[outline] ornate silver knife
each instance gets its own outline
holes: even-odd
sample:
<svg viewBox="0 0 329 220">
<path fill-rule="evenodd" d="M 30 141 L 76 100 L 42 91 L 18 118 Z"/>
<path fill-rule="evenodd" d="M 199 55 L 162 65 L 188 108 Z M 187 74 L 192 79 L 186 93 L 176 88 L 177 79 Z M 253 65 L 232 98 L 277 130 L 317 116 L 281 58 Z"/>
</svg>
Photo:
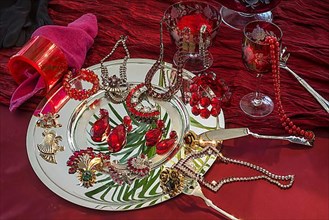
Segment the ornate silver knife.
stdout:
<svg viewBox="0 0 329 220">
<path fill-rule="evenodd" d="M 208 131 L 199 135 L 199 138 L 206 141 L 217 140 L 225 140 L 237 138 L 250 135 L 256 138 L 269 139 L 285 140 L 294 143 L 308 146 L 312 146 L 312 142 L 311 142 L 304 138 L 295 136 L 280 136 L 262 135 L 251 132 L 248 128 L 234 128 L 230 129 L 221 129 Z"/>
</svg>

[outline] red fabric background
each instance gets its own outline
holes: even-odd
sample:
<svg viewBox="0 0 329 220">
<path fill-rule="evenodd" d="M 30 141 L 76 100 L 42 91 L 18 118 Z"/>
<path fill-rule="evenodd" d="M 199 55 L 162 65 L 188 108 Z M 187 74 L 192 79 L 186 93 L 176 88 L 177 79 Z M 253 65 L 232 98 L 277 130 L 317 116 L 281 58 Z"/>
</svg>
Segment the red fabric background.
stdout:
<svg viewBox="0 0 329 220">
<path fill-rule="evenodd" d="M 98 63 L 108 52 L 120 35 L 129 35 L 129 46 L 132 58 L 144 58 L 157 59 L 159 50 L 159 21 L 167 7 L 176 1 L 96 1 L 74 1 L 54 0 L 49 2 L 49 13 L 55 24 L 66 25 L 85 13 L 90 12 L 97 16 L 99 25 L 99 33 L 92 48 L 88 53 L 84 68 Z M 283 1 L 274 11 L 274 21 L 282 28 L 284 35 L 282 44 L 288 46 L 291 57 L 288 61 L 288 65 L 299 74 L 325 98 L 329 99 L 329 90 L 327 85 L 329 80 L 327 55 L 329 55 L 328 38 L 329 23 L 327 22 L 329 5 L 327 1 L 319 1 L 315 4 L 310 0 L 297 0 L 295 1 Z M 242 96 L 255 89 L 255 76 L 247 71 L 244 67 L 241 60 L 241 43 L 242 33 L 234 30 L 222 24 L 218 35 L 211 50 L 213 54 L 215 61 L 211 69 L 220 75 L 230 87 L 233 93 L 231 105 L 225 108 L 226 121 L 234 126 L 248 126 L 256 131 L 260 128 L 265 133 L 283 133 L 276 114 L 272 114 L 264 119 L 256 120 L 245 116 L 241 111 L 238 104 Z M 282 94 L 283 104 L 288 115 L 303 128 L 308 129 L 319 127 L 325 127 L 329 125 L 329 120 L 322 108 L 304 88 L 290 75 L 282 70 Z M 13 49 L 1 49 L 0 54 L 0 71 L 1 75 L 0 84 L 0 103 L 8 104 L 11 95 L 17 86 L 8 73 L 6 65 L 9 57 L 21 48 Z M 170 62 L 176 49 L 169 39 L 169 34 L 165 32 L 165 60 Z M 263 76 L 261 92 L 274 96 L 271 75 Z M 35 98 L 22 107 L 32 111 L 41 99 Z M 114 58 L 120 58 L 123 54 L 122 50 L 122 54 L 118 53 L 114 54 Z M 213 3 L 219 5 L 216 1 L 210 1 Z M 236 120 L 237 116 L 241 120 Z"/>
<path fill-rule="evenodd" d="M 253 162 L 278 173 L 287 174 L 296 174 L 296 182 L 292 189 L 285 191 L 262 181 L 251 183 L 239 183 L 226 186 L 215 194 L 205 189 L 206 195 L 221 207 L 241 218 L 250 219 L 328 219 L 328 135 L 329 119 L 328 115 L 310 94 L 287 72 L 282 71 L 282 94 L 283 104 L 289 117 L 304 129 L 314 129 L 317 136 L 314 149 L 307 149 L 275 141 L 257 140 L 245 138 L 225 142 L 224 152 L 226 156 Z M 202 218 L 215 219 L 221 216 L 206 207 L 200 199 L 181 196 L 170 201 L 151 208 L 123 213 L 105 212 L 91 210 L 74 205 L 60 198 L 47 189 L 35 175 L 28 162 L 25 147 L 26 129 L 33 110 L 39 102 L 41 98 L 33 98 L 21 108 L 29 111 L 8 112 L 7 107 L 11 95 L 17 86 L 8 72 L 6 65 L 10 56 L 16 53 L 20 48 L 0 49 L 0 102 L 4 104 L 0 109 L 1 123 L 0 137 L 1 155 L 1 190 L 0 219 L 28 218 L 33 219 L 88 219 L 119 218 L 124 219 L 187 218 L 198 219 Z M 109 52 L 120 35 L 129 35 L 128 45 L 132 58 L 144 58 L 157 59 L 159 50 L 159 21 L 167 7 L 177 1 L 109 1 L 94 1 L 78 0 L 74 1 L 52 0 L 49 4 L 49 13 L 55 24 L 65 25 L 89 11 L 98 17 L 99 33 L 92 48 L 88 53 L 84 68 L 96 64 Z M 288 65 L 302 77 L 322 95 L 329 100 L 329 67 L 328 63 L 329 51 L 329 42 L 328 1 L 296 0 L 283 0 L 279 6 L 273 10 L 275 23 L 281 27 L 284 34 L 283 43 L 291 54 Z M 252 119 L 243 114 L 238 104 L 241 97 L 255 88 L 255 76 L 247 72 L 241 61 L 241 44 L 242 32 L 233 30 L 223 24 L 211 50 L 215 60 L 211 69 L 220 75 L 228 84 L 233 94 L 230 105 L 224 108 L 227 127 L 247 126 L 258 133 L 285 134 L 275 113 L 263 119 Z M 247 174 L 238 167 L 216 165 L 208 176 L 216 179 L 223 176 Z M 170 62 L 175 50 L 167 32 L 165 32 L 165 61 Z M 271 76 L 263 76 L 261 91 L 274 97 Z M 123 52 L 114 54 L 114 58 L 122 58 Z M 210 2 L 218 4 L 215 0 Z"/>
</svg>

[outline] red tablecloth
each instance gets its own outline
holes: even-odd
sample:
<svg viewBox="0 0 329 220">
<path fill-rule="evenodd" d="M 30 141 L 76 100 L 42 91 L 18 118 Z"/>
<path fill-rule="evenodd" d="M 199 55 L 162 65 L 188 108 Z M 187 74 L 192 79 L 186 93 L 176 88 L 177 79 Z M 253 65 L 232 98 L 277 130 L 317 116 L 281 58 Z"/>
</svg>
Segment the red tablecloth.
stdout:
<svg viewBox="0 0 329 220">
<path fill-rule="evenodd" d="M 257 140 L 250 138 L 242 138 L 225 142 L 223 151 L 226 156 L 255 163 L 279 174 L 296 174 L 295 184 L 290 190 L 282 190 L 264 181 L 231 184 L 224 186 L 217 194 L 205 189 L 205 194 L 217 205 L 237 216 L 246 219 L 328 219 L 328 149 L 328 138 L 329 116 L 309 93 L 289 74 L 282 71 L 282 89 L 283 103 L 289 116 L 302 128 L 314 130 L 317 137 L 314 147 L 310 149 L 277 141 Z M 135 219 L 159 219 L 183 218 L 196 219 L 204 218 L 211 219 L 222 218 L 216 212 L 210 209 L 199 199 L 183 195 L 156 206 L 140 210 L 124 212 L 103 212 L 80 207 L 64 200 L 53 193 L 36 177 L 28 161 L 25 144 L 27 125 L 40 98 L 34 98 L 22 107 L 25 111 L 20 110 L 15 113 L 10 113 L 7 107 L 11 94 L 17 86 L 9 75 L 6 65 L 9 57 L 20 49 L 0 49 L 0 102 L 4 104 L 0 108 L 0 144 L 1 148 L 0 159 L 0 219 L 101 219 L 106 218 Z M 109 51 L 121 34 L 130 36 L 128 44 L 133 58 L 147 58 L 154 59 L 158 58 L 159 32 L 159 21 L 166 8 L 176 1 L 74 1 L 54 0 L 49 3 L 49 13 L 55 24 L 65 25 L 88 11 L 96 14 L 99 24 L 99 33 L 92 48 L 88 53 L 84 67 L 98 63 Z M 284 0 L 274 11 L 274 22 L 280 26 L 284 33 L 283 42 L 291 53 L 288 64 L 323 96 L 329 98 L 328 81 L 329 83 L 328 58 L 329 54 L 328 33 L 329 28 L 328 13 L 329 3 L 325 1 L 297 0 L 293 1 Z M 255 119 L 247 117 L 240 110 L 238 104 L 242 96 L 254 89 L 254 76 L 246 71 L 241 60 L 241 32 L 233 30 L 223 24 L 211 50 L 215 60 L 211 69 L 224 78 L 233 93 L 231 104 L 224 108 L 227 127 L 247 126 L 257 133 L 285 134 L 275 112 L 263 119 Z M 236 176 L 249 174 L 246 169 L 231 165 L 216 164 L 206 177 L 217 179 L 227 176 Z M 165 60 L 170 62 L 175 50 L 170 41 L 169 35 L 165 32 Z M 273 97 L 273 89 L 270 75 L 264 77 L 261 90 Z M 114 54 L 114 58 L 122 58 L 123 52 Z"/>
</svg>

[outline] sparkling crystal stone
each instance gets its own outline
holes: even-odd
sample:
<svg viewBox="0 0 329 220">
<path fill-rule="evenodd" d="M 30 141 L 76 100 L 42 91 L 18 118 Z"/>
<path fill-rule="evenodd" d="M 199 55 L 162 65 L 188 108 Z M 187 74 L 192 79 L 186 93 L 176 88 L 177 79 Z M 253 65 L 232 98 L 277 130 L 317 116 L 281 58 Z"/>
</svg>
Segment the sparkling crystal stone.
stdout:
<svg viewBox="0 0 329 220">
<path fill-rule="evenodd" d="M 139 104 L 135 106 L 136 111 L 137 110 L 140 110 L 144 107 L 140 104 Z"/>
<path fill-rule="evenodd" d="M 174 139 L 166 139 L 161 141 L 156 144 L 156 153 L 160 155 L 167 153 L 170 149 L 174 147 L 176 140 Z"/>
<path fill-rule="evenodd" d="M 101 142 L 104 137 L 107 136 L 109 131 L 110 131 L 109 118 L 108 113 L 102 113 L 101 111 L 101 115 L 102 115 L 92 126 L 90 131 L 91 139 L 96 142 Z M 106 109 L 105 111 L 107 112 Z"/>
<path fill-rule="evenodd" d="M 119 124 L 121 125 L 116 126 L 110 133 L 107 140 L 109 152 L 117 152 L 121 150 L 126 144 L 126 140 L 127 134 L 126 130 L 123 124 Z"/>
<path fill-rule="evenodd" d="M 146 132 L 145 137 L 145 145 L 149 147 L 154 146 L 158 143 L 161 138 L 162 133 L 160 129 L 156 128 L 154 129 L 152 129 Z"/>
<path fill-rule="evenodd" d="M 85 181 L 90 181 L 91 180 L 93 176 L 91 171 L 87 170 L 87 171 L 82 172 L 82 180 Z"/>
</svg>

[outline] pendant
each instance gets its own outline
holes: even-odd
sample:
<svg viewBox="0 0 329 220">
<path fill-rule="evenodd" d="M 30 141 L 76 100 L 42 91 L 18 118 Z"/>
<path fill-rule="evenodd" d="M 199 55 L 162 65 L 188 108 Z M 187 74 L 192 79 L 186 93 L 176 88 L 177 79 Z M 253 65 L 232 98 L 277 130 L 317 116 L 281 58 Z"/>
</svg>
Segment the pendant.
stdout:
<svg viewBox="0 0 329 220">
<path fill-rule="evenodd" d="M 91 139 L 96 142 L 102 142 L 108 134 L 110 132 L 109 115 L 108 111 L 104 109 L 100 109 L 100 116 L 101 116 L 92 126 L 90 131 Z"/>
<path fill-rule="evenodd" d="M 108 154 L 100 153 L 94 153 L 92 148 L 88 148 L 85 150 L 75 151 L 70 157 L 66 165 L 70 167 L 68 172 L 71 174 L 77 173 L 78 180 L 80 181 L 80 185 L 86 188 L 92 187 L 96 182 L 96 173 L 97 171 L 101 172 L 104 166 L 110 163 L 110 157 Z"/>
<path fill-rule="evenodd" d="M 145 144 L 147 147 L 151 147 L 156 145 L 160 140 L 162 135 L 162 130 L 158 128 L 153 128 L 155 129 L 152 129 L 146 132 L 145 137 Z"/>
<path fill-rule="evenodd" d="M 111 101 L 112 102 L 117 104 L 120 103 L 124 102 L 129 92 L 129 87 L 128 83 L 114 75 L 110 77 L 105 77 L 108 76 L 108 72 L 107 68 L 102 65 L 101 66 L 102 78 L 103 82 L 102 83 L 102 87 L 105 91 L 105 97 Z"/>
<path fill-rule="evenodd" d="M 126 144 L 127 133 L 126 130 L 125 126 L 123 124 L 119 124 L 121 125 L 116 126 L 110 133 L 107 139 L 108 147 L 109 151 L 112 153 L 114 153 L 120 151 Z"/>
<path fill-rule="evenodd" d="M 147 156 L 143 154 L 141 154 L 136 157 L 129 158 L 127 162 L 127 167 L 129 171 L 133 174 L 137 175 L 137 178 L 142 178 L 150 173 L 150 163 Z"/>
<path fill-rule="evenodd" d="M 114 103 L 121 103 L 125 101 L 127 96 L 129 92 L 129 84 L 127 83 L 126 68 L 127 61 L 130 57 L 130 54 L 126 45 L 127 36 L 120 36 L 120 38 L 116 43 L 113 48 L 111 52 L 101 60 L 101 65 L 102 89 L 105 90 L 105 97 L 107 98 Z M 120 74 L 120 78 L 119 78 L 115 75 L 114 75 L 110 77 L 109 76 L 107 68 L 103 65 L 103 62 L 113 54 L 117 48 L 120 43 L 122 43 L 122 45 L 126 53 L 126 55 L 124 58 L 119 70 Z"/>
<path fill-rule="evenodd" d="M 45 114 L 39 113 L 38 116 L 39 118 L 36 123 L 37 127 L 46 128 L 46 129 L 51 128 L 55 128 L 63 126 L 58 122 L 58 118 L 61 116 L 57 113 L 51 114 L 53 113 L 49 112 Z"/>
<path fill-rule="evenodd" d="M 57 164 L 56 158 L 55 157 L 57 152 L 62 151 L 64 151 L 64 146 L 60 146 L 58 142 L 62 141 L 62 137 L 61 136 L 57 136 L 56 132 L 53 130 L 46 129 L 42 134 L 44 138 L 41 144 L 37 144 L 37 147 L 39 151 L 40 156 L 47 162 Z"/>
</svg>

